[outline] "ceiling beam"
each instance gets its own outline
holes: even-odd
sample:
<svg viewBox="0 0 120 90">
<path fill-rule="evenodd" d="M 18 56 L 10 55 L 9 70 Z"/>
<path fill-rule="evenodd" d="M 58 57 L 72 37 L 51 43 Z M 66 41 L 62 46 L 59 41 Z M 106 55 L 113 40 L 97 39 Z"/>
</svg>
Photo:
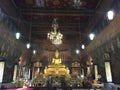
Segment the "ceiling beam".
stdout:
<svg viewBox="0 0 120 90">
<path fill-rule="evenodd" d="M 83 31 L 77 30 L 61 30 L 59 31 L 63 34 L 75 35 L 74 34 L 84 35 L 86 33 L 81 32 Z M 32 34 L 36 34 L 34 35 L 38 34 L 36 35 L 46 34 L 47 36 L 47 33 L 51 30 L 32 30 Z"/>
<path fill-rule="evenodd" d="M 44 15 L 49 16 L 49 15 L 58 16 L 64 16 L 62 15 L 67 16 L 90 16 L 94 14 L 96 12 L 94 11 L 82 9 L 80 10 L 47 10 L 43 9 L 45 10 L 37 8 L 36 9 L 32 9 L 26 8 L 27 9 L 23 8 L 25 9 L 19 9 L 20 13 L 26 15 L 42 15 L 46 16 Z"/>
<path fill-rule="evenodd" d="M 60 22 L 59 27 L 65 26 L 66 28 L 66 26 L 73 27 L 78 27 L 79 25 L 82 26 L 80 25 L 87 23 L 85 22 L 81 23 L 61 23 Z M 40 22 L 32 22 L 32 26 L 36 26 L 34 27 L 38 26 L 38 27 L 40 26 L 45 27 L 43 26 L 47 27 L 45 26 L 51 27 L 52 25 L 52 23 L 50 23 L 44 22 L 46 23 Z"/>
</svg>

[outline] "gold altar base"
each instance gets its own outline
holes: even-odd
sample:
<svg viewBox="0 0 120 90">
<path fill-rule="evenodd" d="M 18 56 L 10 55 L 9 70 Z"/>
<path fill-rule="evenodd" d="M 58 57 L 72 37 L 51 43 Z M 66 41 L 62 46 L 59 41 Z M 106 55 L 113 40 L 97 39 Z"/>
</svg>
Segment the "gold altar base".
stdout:
<svg viewBox="0 0 120 90">
<path fill-rule="evenodd" d="M 46 71 L 45 76 L 60 76 L 58 77 L 63 76 L 69 76 L 69 72 L 68 67 L 67 69 L 64 65 L 58 64 L 60 65 L 50 65 L 44 70 Z"/>
</svg>

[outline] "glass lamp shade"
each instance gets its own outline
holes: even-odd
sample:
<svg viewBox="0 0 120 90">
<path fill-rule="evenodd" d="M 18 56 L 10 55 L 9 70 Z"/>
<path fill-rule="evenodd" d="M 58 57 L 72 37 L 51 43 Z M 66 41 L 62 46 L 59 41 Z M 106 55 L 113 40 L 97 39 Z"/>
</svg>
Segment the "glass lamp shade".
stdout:
<svg viewBox="0 0 120 90">
<path fill-rule="evenodd" d="M 92 32 L 91 34 L 89 34 L 90 41 L 91 40 L 93 40 L 95 36 Z"/>
<path fill-rule="evenodd" d="M 36 50 L 33 50 L 33 54 L 36 54 Z"/>
<path fill-rule="evenodd" d="M 31 46 L 30 43 L 27 43 L 26 47 L 27 47 L 28 50 Z"/>
<path fill-rule="evenodd" d="M 76 52 L 76 54 L 79 54 L 80 52 L 81 51 L 77 49 Z"/>
<path fill-rule="evenodd" d="M 114 16 L 114 12 L 111 10 L 107 12 L 107 16 L 109 20 L 112 20 Z"/>
<path fill-rule="evenodd" d="M 81 48 L 84 49 L 85 49 L 85 45 L 82 45 Z"/>
<path fill-rule="evenodd" d="M 20 37 L 20 33 L 18 31 L 16 34 L 16 39 L 19 39 Z"/>
</svg>

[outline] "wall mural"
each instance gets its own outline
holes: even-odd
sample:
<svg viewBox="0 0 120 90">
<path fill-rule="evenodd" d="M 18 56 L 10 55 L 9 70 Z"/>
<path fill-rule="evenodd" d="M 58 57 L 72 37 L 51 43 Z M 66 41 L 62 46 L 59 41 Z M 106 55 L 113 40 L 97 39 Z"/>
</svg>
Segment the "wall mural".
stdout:
<svg viewBox="0 0 120 90">
<path fill-rule="evenodd" d="M 0 42 L 1 40 L 0 47 L 0 58 L 4 59 L 5 61 L 5 66 L 4 68 L 5 72 L 3 73 L 4 77 L 3 78 L 3 82 L 9 82 L 13 80 L 13 77 L 11 73 L 13 73 L 13 68 L 14 64 L 16 64 L 18 62 L 20 54 L 21 55 L 24 51 L 25 52 L 26 49 L 25 45 L 21 42 L 17 40 L 16 39 L 12 32 L 17 31 L 18 29 L 18 23 L 17 23 L 18 21 L 10 17 L 6 14 L 0 9 Z M 0 71 L 2 71 L 1 69 Z"/>
</svg>

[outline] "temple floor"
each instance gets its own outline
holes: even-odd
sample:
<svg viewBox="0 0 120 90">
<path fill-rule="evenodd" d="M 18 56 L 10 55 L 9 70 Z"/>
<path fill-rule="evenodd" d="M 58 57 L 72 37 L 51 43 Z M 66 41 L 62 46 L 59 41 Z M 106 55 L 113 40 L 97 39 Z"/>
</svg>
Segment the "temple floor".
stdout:
<svg viewBox="0 0 120 90">
<path fill-rule="evenodd" d="M 115 84 L 111 83 L 104 83 L 104 87 L 98 88 L 93 88 L 95 87 L 89 88 L 85 88 L 83 87 L 84 88 L 76 87 L 67 87 L 67 89 L 66 90 L 120 90 L 120 85 Z M 50 88 L 46 87 L 38 87 L 24 88 L 2 88 L 2 86 L 0 90 L 65 90 L 63 89 L 59 87 L 54 87 Z"/>
</svg>

